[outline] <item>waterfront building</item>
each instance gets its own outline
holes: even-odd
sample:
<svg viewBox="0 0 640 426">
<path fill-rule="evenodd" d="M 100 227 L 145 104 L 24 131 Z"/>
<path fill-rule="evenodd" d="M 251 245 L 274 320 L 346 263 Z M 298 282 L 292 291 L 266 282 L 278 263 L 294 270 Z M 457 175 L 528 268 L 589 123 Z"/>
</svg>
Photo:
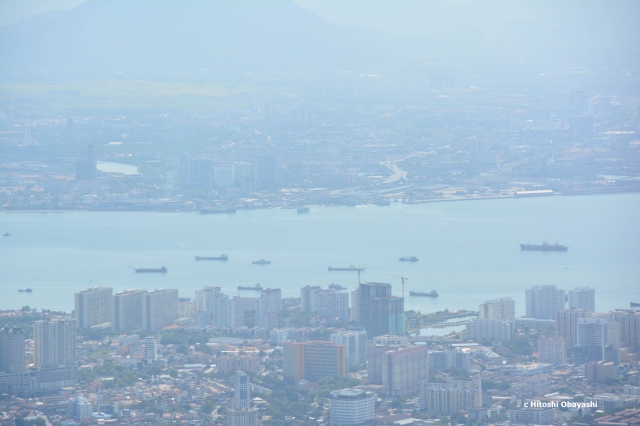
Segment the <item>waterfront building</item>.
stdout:
<svg viewBox="0 0 640 426">
<path fill-rule="evenodd" d="M 501 298 L 487 301 L 480 305 L 479 310 L 479 319 L 505 320 L 511 322 L 515 322 L 515 301 L 511 298 Z"/>
<path fill-rule="evenodd" d="M 568 308 L 580 309 L 591 312 L 595 312 L 595 290 L 589 287 L 579 287 L 568 291 Z"/>
<path fill-rule="evenodd" d="M 256 179 L 259 184 L 265 184 L 274 183 L 278 180 L 277 159 L 274 155 L 265 154 L 263 155 L 258 155 L 256 158 Z"/>
<path fill-rule="evenodd" d="M 277 326 L 277 315 L 281 309 L 281 289 L 267 289 L 261 292 L 261 296 L 256 300 L 255 317 L 255 326 L 270 330 Z"/>
<path fill-rule="evenodd" d="M 241 371 L 236 371 L 234 378 L 234 407 L 237 409 L 246 408 L 250 408 L 251 403 L 250 392 L 250 381 L 248 375 Z"/>
<path fill-rule="evenodd" d="M 97 325 L 108 323 L 110 320 L 110 304 L 112 292 L 112 288 L 104 287 L 94 287 L 75 293 L 75 310 L 76 326 L 81 329 L 88 328 Z"/>
<path fill-rule="evenodd" d="M 178 318 L 178 289 L 158 289 L 147 292 L 143 294 L 142 313 L 142 329 L 146 331 L 153 331 L 161 329 L 167 326 L 172 325 L 174 320 Z"/>
<path fill-rule="evenodd" d="M 366 421 L 375 419 L 375 402 L 378 396 L 372 392 L 367 392 L 361 389 L 344 389 L 331 391 L 330 404 L 330 416 L 332 425 L 341 425 L 348 426 L 363 425 Z"/>
<path fill-rule="evenodd" d="M 293 385 L 297 385 L 301 380 L 305 380 L 314 382 L 326 376 L 342 377 L 346 377 L 346 350 L 344 346 L 328 342 L 318 341 L 311 342 L 285 342 L 283 346 L 284 348 L 284 359 L 283 366 L 285 383 Z"/>
<path fill-rule="evenodd" d="M 510 340 L 513 332 L 513 323 L 505 320 L 476 319 L 466 324 L 466 338 L 472 340 L 479 339 L 502 340 Z"/>
<path fill-rule="evenodd" d="M 540 319 L 555 319 L 556 311 L 564 309 L 565 303 L 565 291 L 557 288 L 555 285 L 538 285 L 526 290 L 526 317 Z"/>
<path fill-rule="evenodd" d="M 9 327 L 0 329 L 0 371 L 8 373 L 21 373 L 26 371 L 25 356 L 25 338 L 24 331 L 20 328 L 10 328 Z"/>
<path fill-rule="evenodd" d="M 229 328 L 240 327 L 244 327 L 244 301 L 239 296 L 235 296 L 230 300 L 229 307 Z"/>
<path fill-rule="evenodd" d="M 213 177 L 214 187 L 217 189 L 226 189 L 231 187 L 233 182 L 232 177 L 232 168 L 228 166 L 221 166 L 217 167 L 214 167 L 213 172 Z"/>
<path fill-rule="evenodd" d="M 362 283 L 359 285 L 360 309 L 360 323 L 366 330 L 369 338 L 386 334 L 401 335 L 406 335 L 404 307 L 404 299 L 392 296 L 391 291 L 391 285 L 386 283 Z"/>
<path fill-rule="evenodd" d="M 115 293 L 111 296 L 110 305 L 110 319 L 112 331 L 129 331 L 138 329 L 142 327 L 142 300 L 145 290 L 135 290 L 131 289 Z"/>
<path fill-rule="evenodd" d="M 59 318 L 46 321 L 43 320 L 34 322 L 34 344 L 35 366 L 38 370 L 48 368 L 64 366 L 70 367 L 75 365 L 76 357 L 76 333 L 75 320 L 71 318 Z"/>
<path fill-rule="evenodd" d="M 539 362 L 557 365 L 566 363 L 566 345 L 565 340 L 561 337 L 547 337 L 543 336 L 538 339 L 538 358 Z"/>
</svg>

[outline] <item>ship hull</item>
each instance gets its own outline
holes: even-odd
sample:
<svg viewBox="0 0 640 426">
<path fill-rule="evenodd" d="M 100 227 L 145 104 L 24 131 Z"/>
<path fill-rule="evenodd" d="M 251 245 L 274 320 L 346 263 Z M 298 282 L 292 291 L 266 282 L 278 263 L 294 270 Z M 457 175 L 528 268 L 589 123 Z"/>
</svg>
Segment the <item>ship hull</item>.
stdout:
<svg viewBox="0 0 640 426">
<path fill-rule="evenodd" d="M 200 261 L 202 260 L 207 261 L 215 261 L 213 260 L 222 261 L 226 261 L 228 260 L 228 256 L 224 255 L 225 256 L 213 257 L 209 257 L 195 256 L 195 260 Z"/>
<path fill-rule="evenodd" d="M 138 273 L 167 273 L 167 268 L 163 268 L 165 267 L 161 268 L 155 268 L 139 269 L 135 269 L 135 272 Z"/>
<path fill-rule="evenodd" d="M 520 244 L 521 250 L 528 251 L 567 251 L 568 247 L 567 246 L 557 245 L 544 245 Z"/>
</svg>

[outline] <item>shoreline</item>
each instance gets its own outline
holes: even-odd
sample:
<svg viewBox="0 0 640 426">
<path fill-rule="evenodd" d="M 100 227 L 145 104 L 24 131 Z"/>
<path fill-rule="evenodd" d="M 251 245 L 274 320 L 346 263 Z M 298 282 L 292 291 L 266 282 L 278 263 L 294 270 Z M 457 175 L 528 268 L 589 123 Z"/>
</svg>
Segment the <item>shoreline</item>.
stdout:
<svg viewBox="0 0 640 426">
<path fill-rule="evenodd" d="M 510 195 L 486 196 L 458 198 L 450 198 L 428 199 L 405 202 L 404 200 L 398 204 L 409 205 L 466 201 L 489 200 L 518 199 L 543 198 L 581 196 L 593 196 L 636 193 L 640 193 L 640 189 L 632 189 L 630 190 L 582 192 L 578 193 L 570 193 L 556 192 L 544 194 Z M 200 210 L 147 210 L 129 209 L 109 210 L 79 209 L 0 209 L 0 213 L 58 213 L 81 212 L 115 212 L 119 213 L 126 212 L 155 213 L 200 213 Z M 274 206 L 272 207 L 262 207 L 239 209 L 236 211 L 255 210 L 278 209 L 284 210 L 296 208 L 293 206 Z M 347 204 L 315 204 L 311 203 L 307 205 L 315 206 L 330 207 L 334 206 L 355 207 L 355 205 Z M 356 206 L 367 205 L 379 205 L 375 203 L 363 203 Z"/>
</svg>

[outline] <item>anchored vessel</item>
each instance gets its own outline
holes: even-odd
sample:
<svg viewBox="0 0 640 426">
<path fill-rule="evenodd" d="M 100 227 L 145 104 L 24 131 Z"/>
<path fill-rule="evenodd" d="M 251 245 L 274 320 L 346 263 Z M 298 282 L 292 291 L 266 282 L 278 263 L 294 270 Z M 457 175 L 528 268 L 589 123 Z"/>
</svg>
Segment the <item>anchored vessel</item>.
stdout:
<svg viewBox="0 0 640 426">
<path fill-rule="evenodd" d="M 262 291 L 262 287 L 259 283 L 252 286 L 238 286 L 238 290 L 251 290 Z"/>
<path fill-rule="evenodd" d="M 134 269 L 136 273 L 167 273 L 167 268 L 163 266 L 164 267 L 158 268 L 136 268 Z"/>
<path fill-rule="evenodd" d="M 230 208 L 228 209 L 204 209 L 199 212 L 202 214 L 222 214 L 226 213 L 231 214 L 236 213 L 236 209 Z"/>
<path fill-rule="evenodd" d="M 634 302 L 630 302 L 630 307 L 640 307 L 640 303 Z"/>
<path fill-rule="evenodd" d="M 228 259 L 228 255 L 226 254 L 222 254 L 218 257 L 209 257 L 195 256 L 195 260 L 199 261 L 202 260 L 216 260 L 227 261 Z"/>
<path fill-rule="evenodd" d="M 553 244 L 549 244 L 545 241 L 542 245 L 528 244 L 520 244 L 521 250 L 536 251 L 567 251 L 569 247 L 562 245 L 557 244 L 559 243 Z"/>
<path fill-rule="evenodd" d="M 17 291 L 21 292 L 24 292 L 31 293 L 33 290 L 30 288 L 26 288 L 28 289 L 20 289 Z"/>
<path fill-rule="evenodd" d="M 8 237 L 12 235 L 8 232 L 4 232 L 6 233 L 2 234 L 2 237 Z"/>
<path fill-rule="evenodd" d="M 310 212 L 310 208 L 305 206 L 306 207 L 303 207 L 297 208 L 297 213 L 308 213 Z"/>
<path fill-rule="evenodd" d="M 419 259 L 414 256 L 403 256 L 405 257 L 400 257 L 399 260 L 400 261 L 417 262 L 418 260 Z"/>
<path fill-rule="evenodd" d="M 432 291 L 428 293 L 426 292 L 418 292 L 410 291 L 409 294 L 411 296 L 430 297 L 439 297 L 439 295 L 436 290 L 432 290 Z"/>
<path fill-rule="evenodd" d="M 364 268 L 356 267 L 352 265 L 348 266 L 350 267 L 333 267 L 329 266 L 328 269 L 328 271 L 360 271 L 364 270 Z"/>
<path fill-rule="evenodd" d="M 261 259 L 256 261 L 252 261 L 252 264 L 265 265 L 270 264 L 273 262 L 263 259 L 265 258 L 261 258 Z"/>
</svg>

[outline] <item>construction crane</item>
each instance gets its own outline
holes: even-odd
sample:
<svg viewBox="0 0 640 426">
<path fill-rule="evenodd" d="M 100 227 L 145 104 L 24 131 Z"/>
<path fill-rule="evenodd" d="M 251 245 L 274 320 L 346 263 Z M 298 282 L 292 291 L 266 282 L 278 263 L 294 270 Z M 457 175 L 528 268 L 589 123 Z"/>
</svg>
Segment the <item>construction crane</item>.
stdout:
<svg viewBox="0 0 640 426">
<path fill-rule="evenodd" d="M 395 277 L 401 279 L 402 283 L 402 294 L 403 300 L 405 296 L 404 289 L 405 280 L 408 280 L 408 278 L 403 276 L 398 276 L 387 274 L 390 276 Z"/>
<path fill-rule="evenodd" d="M 357 268 L 358 276 L 358 285 L 362 284 L 361 283 L 360 276 L 361 272 L 368 268 L 366 267 L 362 267 L 358 266 Z M 383 267 L 370 267 L 367 269 L 372 269 L 381 268 Z"/>
</svg>

